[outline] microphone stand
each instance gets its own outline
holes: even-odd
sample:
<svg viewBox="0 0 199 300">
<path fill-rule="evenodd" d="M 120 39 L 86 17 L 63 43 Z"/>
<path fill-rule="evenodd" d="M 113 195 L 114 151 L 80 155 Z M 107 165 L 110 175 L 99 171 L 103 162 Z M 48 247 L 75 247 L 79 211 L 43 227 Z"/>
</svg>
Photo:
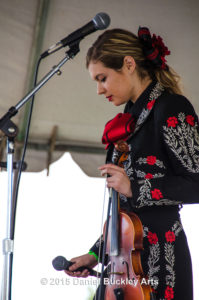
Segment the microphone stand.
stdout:
<svg viewBox="0 0 199 300">
<path fill-rule="evenodd" d="M 80 51 L 79 47 L 80 39 L 68 45 L 70 49 L 66 52 L 66 56 L 55 66 L 53 67 L 51 71 L 47 73 L 31 91 L 14 106 L 12 106 L 4 116 L 0 120 L 0 130 L 2 130 L 7 138 L 7 162 L 8 184 L 7 205 L 6 228 L 6 236 L 2 243 L 2 247 L 4 258 L 2 277 L 1 296 L 1 300 L 11 300 L 12 273 L 13 256 L 14 248 L 14 237 L 15 225 L 16 203 L 14 203 L 13 196 L 13 168 L 14 146 L 14 140 L 18 133 L 18 128 L 10 119 L 17 114 L 19 109 L 45 84 L 48 80 L 56 74 L 60 74 L 60 69 L 69 59 L 74 58 L 76 54 Z M 18 200 L 15 198 L 15 202 Z"/>
</svg>

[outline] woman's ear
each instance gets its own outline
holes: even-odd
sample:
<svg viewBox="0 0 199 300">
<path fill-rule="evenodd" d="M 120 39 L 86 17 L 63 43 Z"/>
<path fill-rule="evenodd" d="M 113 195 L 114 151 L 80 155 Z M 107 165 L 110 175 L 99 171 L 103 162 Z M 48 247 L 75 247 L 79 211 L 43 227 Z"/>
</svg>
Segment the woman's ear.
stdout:
<svg viewBox="0 0 199 300">
<path fill-rule="evenodd" d="M 135 70 L 136 64 L 134 58 L 131 56 L 125 56 L 124 59 L 124 65 L 131 73 Z"/>
</svg>

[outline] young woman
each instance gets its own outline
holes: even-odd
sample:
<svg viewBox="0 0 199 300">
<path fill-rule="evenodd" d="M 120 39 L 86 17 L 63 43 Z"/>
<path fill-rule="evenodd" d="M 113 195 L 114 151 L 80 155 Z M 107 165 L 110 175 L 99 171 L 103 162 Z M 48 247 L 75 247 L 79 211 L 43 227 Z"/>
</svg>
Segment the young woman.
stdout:
<svg viewBox="0 0 199 300">
<path fill-rule="evenodd" d="M 159 36 L 151 35 L 148 28 L 139 28 L 137 36 L 130 32 L 120 29 L 106 30 L 96 41 L 88 51 L 87 58 L 87 66 L 92 79 L 97 82 L 97 93 L 104 96 L 115 106 L 126 104 L 124 111 L 106 124 L 102 140 L 107 146 L 107 163 L 100 167 L 101 175 L 110 175 L 107 179 L 107 186 L 116 190 L 120 196 L 120 205 L 122 209 L 135 212 L 143 223 L 144 239 L 144 250 L 142 254 L 142 264 L 145 274 L 154 281 L 153 290 L 157 300 L 193 300 L 192 289 L 192 273 L 191 260 L 186 238 L 180 219 L 179 211 L 183 204 L 199 203 L 199 139 L 198 120 L 195 112 L 190 102 L 183 96 L 178 83 L 179 77 L 166 63 L 165 56 L 171 54 Z M 89 271 L 75 272 L 77 268 L 84 265 L 93 268 L 97 263 L 97 259 L 100 243 L 103 248 L 103 241 L 98 240 L 87 254 L 71 259 L 76 262 L 66 273 L 71 276 L 85 277 L 89 275 Z M 122 153 L 118 143 L 121 139 L 128 154 L 123 169 L 117 165 L 118 160 Z"/>
</svg>

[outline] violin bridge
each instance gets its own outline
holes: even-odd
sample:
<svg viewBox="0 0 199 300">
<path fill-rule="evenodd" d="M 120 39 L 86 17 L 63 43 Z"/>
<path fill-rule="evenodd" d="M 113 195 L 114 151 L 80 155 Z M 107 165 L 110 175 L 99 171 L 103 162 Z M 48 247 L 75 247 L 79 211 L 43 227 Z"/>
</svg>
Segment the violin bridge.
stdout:
<svg viewBox="0 0 199 300">
<path fill-rule="evenodd" d="M 124 275 L 126 273 L 122 272 L 109 272 L 110 276 L 111 274 L 116 275 Z"/>
</svg>

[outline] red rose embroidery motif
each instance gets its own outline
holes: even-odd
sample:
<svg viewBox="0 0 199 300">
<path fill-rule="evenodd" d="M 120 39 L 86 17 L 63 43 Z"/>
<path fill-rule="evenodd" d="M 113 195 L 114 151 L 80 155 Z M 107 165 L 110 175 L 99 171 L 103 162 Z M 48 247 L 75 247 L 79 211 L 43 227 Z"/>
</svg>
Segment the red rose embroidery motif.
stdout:
<svg viewBox="0 0 199 300">
<path fill-rule="evenodd" d="M 151 101 L 147 103 L 147 109 L 150 110 L 151 110 L 154 105 L 155 101 L 155 100 L 156 99 L 152 100 Z"/>
<path fill-rule="evenodd" d="M 167 121 L 168 127 L 176 127 L 176 126 L 178 123 L 178 121 L 176 117 L 169 117 Z"/>
<path fill-rule="evenodd" d="M 167 286 L 166 290 L 165 291 L 165 299 L 170 300 L 174 298 L 174 292 L 172 287 Z"/>
<path fill-rule="evenodd" d="M 148 173 L 145 175 L 145 179 L 152 179 L 153 177 L 154 176 L 150 173 Z"/>
<path fill-rule="evenodd" d="M 160 200 L 162 197 L 163 199 L 163 196 L 160 190 L 158 189 L 153 189 L 155 190 L 151 191 L 152 197 L 153 199 Z"/>
<path fill-rule="evenodd" d="M 186 118 L 187 123 L 191 125 L 192 126 L 194 126 L 194 117 L 191 115 L 187 115 Z"/>
<path fill-rule="evenodd" d="M 147 237 L 150 244 L 156 244 L 158 242 L 158 238 L 156 234 L 157 233 L 153 233 L 149 231 Z"/>
<path fill-rule="evenodd" d="M 173 231 L 169 231 L 165 233 L 166 241 L 171 243 L 175 241 L 175 235 Z"/>
<path fill-rule="evenodd" d="M 147 160 L 146 158 L 147 164 L 152 165 L 154 165 L 156 161 L 156 157 L 154 156 L 147 156 Z"/>
</svg>

